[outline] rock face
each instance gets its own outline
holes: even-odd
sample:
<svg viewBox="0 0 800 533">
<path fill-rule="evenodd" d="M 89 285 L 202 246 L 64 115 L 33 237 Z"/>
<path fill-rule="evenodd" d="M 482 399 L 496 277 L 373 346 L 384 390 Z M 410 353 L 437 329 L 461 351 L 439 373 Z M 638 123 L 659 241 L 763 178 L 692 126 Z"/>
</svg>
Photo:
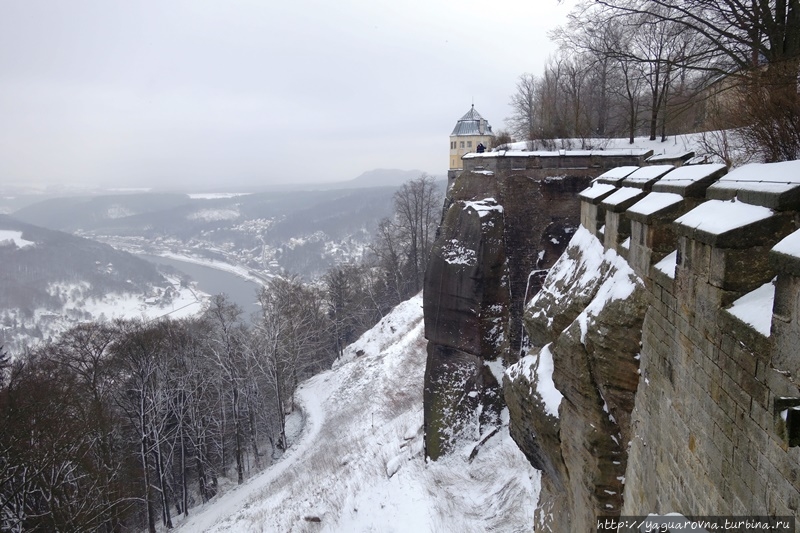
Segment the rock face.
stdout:
<svg viewBox="0 0 800 533">
<path fill-rule="evenodd" d="M 625 261 L 613 251 L 604 251 L 601 243 L 583 227 L 577 232 L 568 249 L 550 271 L 542 289 L 526 308 L 525 321 L 530 337 L 530 354 L 511 367 L 505 377 L 504 389 L 511 420 L 510 433 L 533 465 L 544 472 L 536 523 L 545 531 L 588 531 L 593 529 L 596 516 L 620 514 L 626 463 L 626 445 L 630 437 L 630 418 L 637 386 L 641 328 L 646 308 L 644 286 Z M 554 409 L 553 390 L 561 398 Z"/>
<path fill-rule="evenodd" d="M 424 395 L 427 456 L 435 459 L 454 449 L 460 440 L 475 440 L 498 425 L 503 404 L 501 385 L 503 368 L 518 359 L 520 347 L 523 343 L 522 322 L 524 301 L 538 290 L 543 275 L 561 253 L 578 225 L 580 211 L 577 192 L 587 185 L 589 177 L 563 177 L 535 179 L 516 173 L 499 174 L 463 172 L 450 187 L 442 223 L 430 257 L 424 288 L 425 337 L 429 340 Z"/>
</svg>

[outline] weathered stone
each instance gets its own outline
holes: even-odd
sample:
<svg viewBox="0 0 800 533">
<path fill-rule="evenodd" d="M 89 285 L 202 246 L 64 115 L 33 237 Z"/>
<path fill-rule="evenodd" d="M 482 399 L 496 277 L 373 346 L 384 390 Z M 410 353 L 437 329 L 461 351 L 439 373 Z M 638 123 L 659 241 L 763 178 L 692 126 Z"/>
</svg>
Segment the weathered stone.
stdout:
<svg viewBox="0 0 800 533">
<path fill-rule="evenodd" d="M 630 437 L 630 414 L 638 381 L 638 366 L 642 321 L 647 306 L 645 289 L 629 268 L 618 270 L 619 259 L 603 253 L 599 241 L 582 233 L 555 266 L 543 289 L 531 303 L 526 314 L 526 324 L 532 341 L 554 340 L 550 348 L 554 362 L 553 382 L 563 396 L 558 421 L 543 411 L 535 384 L 511 369 L 504 383 L 504 392 L 511 419 L 511 434 L 533 465 L 542 470 L 544 480 L 540 499 L 550 504 L 537 510 L 537 523 L 547 524 L 554 531 L 576 531 L 593 530 L 595 516 L 617 516 L 622 508 L 623 482 L 627 455 L 626 444 Z M 633 289 L 627 298 L 605 300 L 609 286 L 630 283 Z"/>
<path fill-rule="evenodd" d="M 472 407 L 471 402 L 461 402 L 458 392 L 465 383 L 481 385 L 472 392 L 483 402 L 484 426 L 501 409 L 502 395 L 497 394 L 496 378 L 478 375 L 487 372 L 484 362 L 497 360 L 508 364 L 517 360 L 522 340 L 522 317 L 525 301 L 537 292 L 547 270 L 561 254 L 579 223 L 579 204 L 576 193 L 588 185 L 589 176 L 533 178 L 522 171 L 501 172 L 492 177 L 467 171 L 454 180 L 450 188 L 443 217 L 427 268 L 423 299 L 426 335 L 429 342 L 429 356 L 425 387 L 425 417 L 427 454 L 434 459 L 453 449 L 455 440 L 443 430 L 452 422 L 456 433 L 465 434 Z M 467 354 L 475 357 L 469 365 L 463 362 Z M 447 385 L 447 375 L 452 375 L 454 383 Z M 442 354 L 462 354 L 453 359 Z"/>
</svg>

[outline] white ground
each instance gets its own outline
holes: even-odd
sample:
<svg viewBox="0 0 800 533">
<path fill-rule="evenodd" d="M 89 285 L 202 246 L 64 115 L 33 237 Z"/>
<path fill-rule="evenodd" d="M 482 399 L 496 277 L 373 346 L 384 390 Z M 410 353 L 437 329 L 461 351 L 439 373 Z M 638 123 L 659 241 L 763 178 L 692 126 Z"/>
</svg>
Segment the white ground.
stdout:
<svg viewBox="0 0 800 533">
<path fill-rule="evenodd" d="M 482 447 L 472 463 L 468 459 L 471 445 L 438 462 L 426 462 L 422 447 L 422 389 L 426 356 L 420 296 L 404 303 L 349 348 L 334 368 L 303 383 L 296 397 L 306 416 L 304 433 L 279 462 L 241 486 L 212 501 L 203 509 L 190 510 L 190 517 L 178 527 L 180 532 L 223 531 L 299 532 L 322 531 L 338 532 L 531 531 L 539 489 L 539 473 L 533 469 L 511 440 L 505 427 Z"/>
</svg>

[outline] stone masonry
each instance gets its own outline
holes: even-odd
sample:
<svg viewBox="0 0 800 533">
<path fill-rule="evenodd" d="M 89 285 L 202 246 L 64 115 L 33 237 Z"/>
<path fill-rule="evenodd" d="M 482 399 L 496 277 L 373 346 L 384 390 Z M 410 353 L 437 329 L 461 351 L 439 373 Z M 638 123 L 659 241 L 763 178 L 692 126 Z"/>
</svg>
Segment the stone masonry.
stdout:
<svg viewBox="0 0 800 533">
<path fill-rule="evenodd" d="M 610 170 L 581 193 L 581 225 L 602 242 L 603 249 L 623 258 L 643 283 L 644 313 L 638 305 L 638 291 L 627 299 L 637 305 L 602 310 L 629 314 L 628 328 L 639 337 L 638 378 L 630 407 L 629 430 L 619 423 L 624 448 L 610 462 L 608 443 L 590 438 L 600 422 L 590 403 L 581 406 L 582 397 L 628 383 L 631 369 L 619 367 L 577 390 L 580 346 L 568 347 L 575 325 L 571 317 L 587 307 L 585 286 L 564 292 L 565 280 L 546 279 L 543 294 L 526 310 L 526 325 L 534 345 L 552 341 L 552 381 L 563 395 L 556 420 L 537 413 L 542 402 L 530 377 L 540 362 L 535 359 L 530 371 L 517 365 L 504 378 L 504 393 L 511 412 L 511 434 L 535 466 L 543 470 L 542 494 L 537 512 L 537 531 L 587 530 L 594 517 L 678 513 L 685 515 L 797 516 L 800 499 L 800 229 L 800 161 L 768 165 L 749 165 L 728 173 L 723 165 L 699 165 L 668 169 L 626 167 Z M 601 500 L 603 494 L 616 494 L 610 479 L 621 480 L 621 500 Z M 602 326 L 603 313 L 597 316 L 598 334 L 614 337 L 616 329 Z M 625 407 L 616 410 L 608 403 L 617 422 L 624 422 Z M 614 469 L 610 465 L 624 465 L 624 476 L 607 475 Z M 613 346 L 622 355 L 630 355 L 631 347 Z M 585 343 L 587 362 L 593 362 L 589 342 Z M 564 296 L 547 299 L 547 292 Z"/>
</svg>

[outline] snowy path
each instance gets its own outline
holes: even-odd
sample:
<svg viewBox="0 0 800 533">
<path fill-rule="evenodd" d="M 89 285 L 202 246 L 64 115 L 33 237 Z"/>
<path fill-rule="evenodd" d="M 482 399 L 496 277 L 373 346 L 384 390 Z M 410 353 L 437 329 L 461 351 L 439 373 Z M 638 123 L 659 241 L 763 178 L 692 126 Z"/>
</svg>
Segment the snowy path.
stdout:
<svg viewBox="0 0 800 533">
<path fill-rule="evenodd" d="M 219 497 L 212 500 L 204 506 L 191 509 L 189 517 L 178 525 L 175 530 L 194 533 L 208 530 L 221 522 L 232 518 L 241 509 L 251 502 L 252 498 L 284 472 L 304 458 L 308 449 L 314 446 L 325 416 L 322 403 L 329 396 L 320 392 L 330 392 L 326 384 L 329 374 L 324 373 L 313 378 L 301 385 L 297 392 L 296 400 L 305 414 L 305 424 L 300 441 L 294 444 L 279 461 L 253 477 Z"/>
</svg>

